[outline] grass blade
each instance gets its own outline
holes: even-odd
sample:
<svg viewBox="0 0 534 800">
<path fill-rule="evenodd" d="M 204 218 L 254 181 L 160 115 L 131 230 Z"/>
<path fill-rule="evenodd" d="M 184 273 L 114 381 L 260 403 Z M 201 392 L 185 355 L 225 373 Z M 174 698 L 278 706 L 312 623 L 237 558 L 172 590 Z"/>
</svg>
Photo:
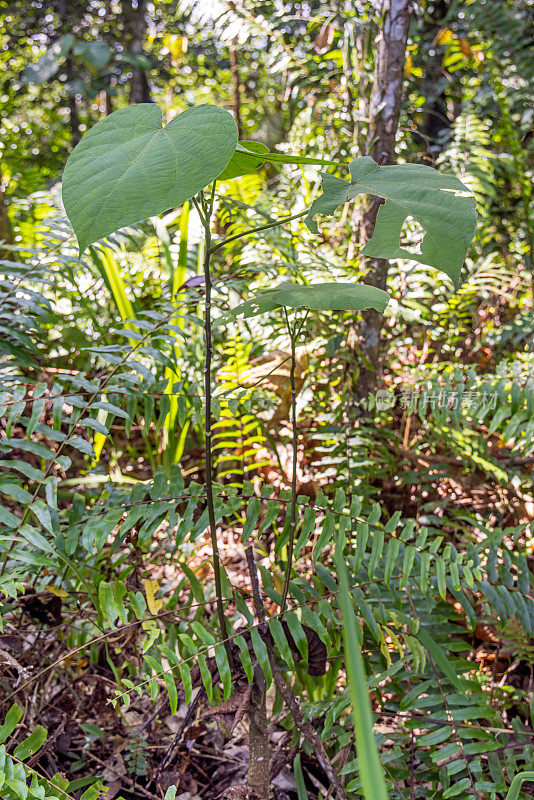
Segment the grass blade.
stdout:
<svg viewBox="0 0 534 800">
<path fill-rule="evenodd" d="M 343 554 L 343 543 L 340 535 L 337 540 L 334 558 L 338 575 L 338 581 L 340 588 L 339 596 L 343 619 L 343 635 L 345 647 L 346 666 L 353 708 L 354 725 L 359 772 L 363 787 L 363 794 L 366 800 L 389 800 L 383 772 L 373 731 L 372 713 L 368 694 L 366 678 L 358 637 L 357 624 L 350 593 L 347 569 Z"/>
</svg>

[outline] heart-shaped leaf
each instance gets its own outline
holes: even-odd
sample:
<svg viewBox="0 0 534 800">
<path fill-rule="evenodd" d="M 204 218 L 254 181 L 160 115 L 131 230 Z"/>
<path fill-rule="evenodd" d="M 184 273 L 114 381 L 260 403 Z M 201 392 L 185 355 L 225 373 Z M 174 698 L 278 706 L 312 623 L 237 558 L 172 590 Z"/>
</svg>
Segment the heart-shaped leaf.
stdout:
<svg viewBox="0 0 534 800">
<path fill-rule="evenodd" d="M 248 318 L 275 310 L 281 307 L 300 308 L 308 308 L 318 310 L 337 310 L 356 311 L 373 308 L 383 313 L 389 301 L 389 295 L 384 291 L 375 287 L 360 283 L 325 283 L 312 286 L 306 286 L 285 282 L 275 288 L 264 291 L 240 305 L 232 309 L 217 320 L 216 324 L 222 324 L 241 316 Z"/>
<path fill-rule="evenodd" d="M 133 224 L 182 204 L 208 185 L 222 173 L 235 151 L 238 136 L 237 128 L 231 113 L 210 104 L 189 108 L 162 128 L 162 110 L 154 103 L 128 106 L 113 113 L 98 122 L 74 149 L 67 163 L 63 177 L 63 203 L 77 237 L 81 253 L 92 243 L 125 226 Z"/>
<path fill-rule="evenodd" d="M 313 217 L 317 213 L 332 214 L 338 206 L 363 193 L 375 195 L 386 200 L 379 210 L 374 235 L 361 252 L 366 255 L 381 258 L 404 258 L 437 268 L 448 274 L 457 284 L 466 253 L 474 234 L 476 223 L 476 204 L 466 187 L 453 175 L 441 173 L 428 166 L 409 164 L 379 167 L 369 156 L 350 162 L 351 182 L 323 173 L 323 193 L 312 204 L 306 222 L 311 231 L 317 233 L 318 229 Z M 409 216 L 413 216 L 425 230 L 420 254 L 413 253 L 401 247 L 399 241 L 403 222 Z"/>
</svg>

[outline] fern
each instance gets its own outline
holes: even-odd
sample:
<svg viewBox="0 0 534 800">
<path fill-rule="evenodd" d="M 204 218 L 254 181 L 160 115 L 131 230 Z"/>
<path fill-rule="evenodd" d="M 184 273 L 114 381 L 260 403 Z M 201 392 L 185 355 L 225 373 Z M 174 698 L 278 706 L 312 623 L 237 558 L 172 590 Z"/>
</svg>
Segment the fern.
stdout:
<svg viewBox="0 0 534 800">
<path fill-rule="evenodd" d="M 0 789 L 5 800 L 26 800 L 31 797 L 40 800 L 73 800 L 72 793 L 89 785 L 82 794 L 80 800 L 98 800 L 108 791 L 101 781 L 95 778 L 68 780 L 59 772 L 49 778 L 25 763 L 46 744 L 47 732 L 42 726 L 37 726 L 29 735 L 15 746 L 12 753 L 7 749 L 5 744 L 0 744 Z M 14 704 L 9 710 L 0 729 L 0 742 L 4 742 L 13 735 L 17 726 L 23 715 L 22 707 Z"/>
<path fill-rule="evenodd" d="M 495 0 L 481 0 L 481 2 L 471 2 L 466 5 L 466 14 L 470 27 L 480 32 L 491 52 L 491 56 L 495 63 L 500 65 L 501 70 L 505 66 L 514 70 L 514 76 L 528 84 L 534 79 L 532 60 L 530 53 L 533 40 L 530 34 L 532 19 L 532 11 L 528 4 L 512 0 L 507 2 L 499 2 Z"/>
<path fill-rule="evenodd" d="M 234 478 L 229 483 L 241 489 L 243 479 L 268 462 L 258 456 L 265 439 L 261 431 L 260 422 L 254 414 L 250 413 L 252 389 L 247 387 L 247 374 L 250 370 L 249 357 L 251 346 L 243 343 L 237 330 L 224 349 L 225 356 L 223 365 L 218 374 L 219 387 L 215 397 L 219 404 L 219 419 L 214 423 L 213 450 L 217 455 L 215 463 L 219 479 Z"/>
<path fill-rule="evenodd" d="M 473 112 L 468 111 L 458 116 L 453 125 L 451 140 L 439 158 L 439 164 L 449 164 L 452 170 L 473 193 L 477 199 L 478 207 L 484 213 L 488 213 L 488 199 L 495 199 L 496 195 L 495 180 L 495 156 L 493 151 L 490 147 L 491 137 L 488 123 L 484 120 L 479 119 Z"/>
</svg>

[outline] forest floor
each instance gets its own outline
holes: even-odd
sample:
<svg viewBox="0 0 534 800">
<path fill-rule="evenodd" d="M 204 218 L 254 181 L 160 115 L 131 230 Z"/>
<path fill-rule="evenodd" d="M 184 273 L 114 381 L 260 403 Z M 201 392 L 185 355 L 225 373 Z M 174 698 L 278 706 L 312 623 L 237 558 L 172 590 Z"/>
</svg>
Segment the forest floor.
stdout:
<svg viewBox="0 0 534 800">
<path fill-rule="evenodd" d="M 8 623 L 0 637 L 0 658 L 13 686 L 13 695 L 24 708 L 26 726 L 44 725 L 51 735 L 37 759 L 49 774 L 90 770 L 101 775 L 109 789 L 107 797 L 160 799 L 159 791 L 176 784 L 178 800 L 250 799 L 246 789 L 248 738 L 244 701 L 238 692 L 220 708 L 210 707 L 199 679 L 189 708 L 182 699 L 175 716 L 171 715 L 167 700 L 153 705 L 146 695 L 135 697 L 127 711 L 116 712 L 111 703 L 116 684 L 112 664 L 137 663 L 135 626 L 127 625 L 93 645 L 90 658 L 69 645 L 69 634 L 84 615 L 82 605 L 74 616 L 64 616 L 64 591 L 35 593 L 30 589 L 15 602 L 21 609 L 16 623 Z M 482 472 L 463 476 L 452 460 L 449 476 L 439 473 L 425 501 L 444 501 L 459 508 L 486 510 L 506 500 L 510 518 L 500 523 L 514 525 L 533 520 L 534 508 L 530 498 L 518 497 L 512 487 L 498 491 Z M 481 614 L 473 633 L 464 633 L 476 669 L 491 675 L 491 686 L 506 684 L 531 692 L 534 680 L 531 662 L 512 657 L 510 645 Z M 269 728 L 271 747 L 271 775 L 274 800 L 297 800 L 297 791 L 292 766 L 297 749 L 292 744 L 292 726 L 281 718 Z M 221 556 L 234 589 L 249 600 L 251 592 L 239 528 L 229 528 L 219 531 Z M 385 478 L 376 485 L 377 499 L 389 508 L 415 514 L 419 500 L 413 481 L 403 489 Z M 312 753 L 301 759 L 309 800 L 328 795 L 328 782 Z M 209 536 L 198 541 L 188 565 L 202 581 L 209 579 Z M 314 465 L 306 461 L 303 448 L 299 466 L 302 488 L 314 495 Z M 408 450 L 398 469 L 412 470 L 431 466 L 433 454 L 413 457 Z M 399 722 L 382 712 L 375 702 L 378 729 L 387 735 Z M 171 585 L 178 578 L 169 566 L 155 567 L 151 577 Z M 287 479 L 274 465 L 269 470 L 269 479 L 280 488 Z M 334 761 L 338 768 L 350 757 L 351 747 L 338 753 Z M 304 578 L 312 563 L 306 559 L 298 561 Z M 261 542 L 269 555 L 273 549 L 272 535 Z M 206 603 L 207 614 L 215 613 L 214 603 Z M 450 596 L 449 600 L 462 615 L 462 608 Z M 179 605 L 169 619 L 181 617 Z M 534 569 L 534 558 L 530 558 L 529 569 Z"/>
</svg>

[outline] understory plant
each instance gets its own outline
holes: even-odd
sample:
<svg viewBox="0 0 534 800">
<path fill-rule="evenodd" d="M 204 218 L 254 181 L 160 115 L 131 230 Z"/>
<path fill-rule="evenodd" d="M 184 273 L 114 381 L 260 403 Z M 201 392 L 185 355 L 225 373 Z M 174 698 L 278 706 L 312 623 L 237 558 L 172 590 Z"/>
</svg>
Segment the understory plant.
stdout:
<svg viewBox="0 0 534 800">
<path fill-rule="evenodd" d="M 534 629 L 532 578 L 525 554 L 516 548 L 525 526 L 486 521 L 477 513 L 422 502 L 416 515 L 374 503 L 371 485 L 346 484 L 340 459 L 334 484 L 312 499 L 299 493 L 297 470 L 298 350 L 310 325 L 329 314 L 329 328 L 363 308 L 385 309 L 387 294 L 361 283 L 304 283 L 298 274 L 219 312 L 226 282 L 213 281 L 215 257 L 281 227 L 296 237 L 302 220 L 315 231 L 315 214 L 329 213 L 361 190 L 384 198 L 371 248 L 382 257 L 419 259 L 418 278 L 424 286 L 434 280 L 445 301 L 433 313 L 430 335 L 438 337 L 460 307 L 472 304 L 474 276 L 453 294 L 475 219 L 473 203 L 457 179 L 414 164 L 379 168 L 365 157 L 349 164 L 350 181 L 341 179 L 345 164 L 271 153 L 238 142 L 231 115 L 211 106 L 190 110 L 162 129 L 157 106 L 137 106 L 111 115 L 88 132 L 70 159 L 64 177 L 64 202 L 82 248 L 94 248 L 97 238 L 188 201 L 197 210 L 203 231 L 203 269 L 186 298 L 179 275 L 167 300 L 146 310 L 127 305 L 113 262 L 102 266 L 118 309 L 114 338 L 94 313 L 88 317 L 101 337 L 91 348 L 99 368 L 91 372 L 59 372 L 46 384 L 41 373 L 48 329 L 57 323 L 47 292 L 55 269 L 71 279 L 86 263 L 65 249 L 64 228 L 45 250 L 24 251 L 26 261 L 3 261 L 0 306 L 5 335 L 1 401 L 6 433 L 0 442 L 1 492 L 7 500 L 0 513 L 2 617 L 8 624 L 20 610 L 55 628 L 68 608 L 76 624 L 65 626 L 65 654 L 31 676 L 16 660 L 6 663 L 19 679 L 7 689 L 2 775 L 5 797 L 68 797 L 83 790 L 90 799 L 102 794 L 101 784 L 89 779 L 44 778 L 35 761 L 47 748 L 46 730 L 37 727 L 30 746 L 14 745 L 25 723 L 19 708 L 24 693 L 52 670 L 87 659 L 114 677 L 116 714 L 125 716 L 147 693 L 161 719 L 184 704 L 188 710 L 145 793 L 171 798 L 176 787 L 159 786 L 188 724 L 204 705 L 232 731 L 245 714 L 249 719 L 249 788 L 267 798 L 270 780 L 266 693 L 274 695 L 273 717 L 282 715 L 295 756 L 292 768 L 301 798 L 306 796 L 306 758 L 318 763 L 335 797 L 367 796 L 404 800 L 415 770 L 421 797 L 515 797 L 533 764 L 529 732 L 519 716 L 504 724 L 509 688 L 492 688 L 465 655 L 480 618 L 502 631 L 514 654 L 529 653 Z M 263 314 L 275 319 L 289 339 L 290 426 L 292 431 L 289 491 L 242 480 L 223 483 L 214 469 L 225 441 L 226 414 L 249 402 L 253 384 L 241 395 L 239 371 L 217 385 L 212 360 L 213 340 Z M 465 371 L 465 389 L 478 389 L 478 407 L 472 400 L 470 421 L 441 399 L 428 423 L 425 397 L 413 396 L 405 411 L 416 445 L 402 456 L 419 460 L 429 444 L 487 473 L 501 485 L 517 481 L 516 462 L 531 458 L 532 394 L 495 371 L 480 377 Z M 191 404 L 196 432 L 201 415 L 206 458 L 203 482 L 190 481 L 172 453 L 154 465 L 149 479 L 104 472 L 94 452 L 116 435 L 143 425 L 145 438 L 172 429 L 170 397 L 183 390 L 175 351 L 187 352 L 195 330 L 204 332 L 204 409 L 197 398 Z M 242 220 L 224 235 L 217 225 L 217 208 L 233 208 L 225 189 L 244 170 L 257 169 L 264 160 L 327 167 L 322 192 L 309 207 L 250 228 Z M 220 536 L 230 528 L 240 533 L 251 592 L 232 584 L 219 555 Z M 361 421 L 359 446 L 366 458 L 386 466 L 388 428 Z M 132 795 L 143 778 L 146 728 L 142 724 L 124 750 Z M 480 444 L 478 427 L 485 423 L 501 442 L 515 442 L 522 449 L 503 463 Z M 415 218 L 427 232 L 419 254 L 398 248 L 404 213 Z M 202 575 L 190 559 L 207 529 L 211 537 L 210 569 Z M 434 365 L 420 366 L 429 394 L 443 398 L 442 375 Z M 387 733 L 373 729 L 373 712 L 396 720 Z M 153 566 L 172 568 L 173 582 L 152 579 Z M 267 530 L 274 539 L 269 569 L 262 562 Z M 434 461 L 420 477 L 421 492 L 433 481 Z M 445 284 L 426 273 L 426 263 L 443 270 Z M 233 348 L 242 368 L 247 356 Z M 516 703 L 529 714 L 520 692 Z"/>
<path fill-rule="evenodd" d="M 362 253 L 379 258 L 407 258 L 442 270 L 458 285 L 464 257 L 473 235 L 476 219 L 474 202 L 458 179 L 418 164 L 379 167 L 369 156 L 348 163 L 349 181 L 328 172 L 322 173 L 322 192 L 308 209 L 219 240 L 213 237 L 212 226 L 218 183 L 255 170 L 264 163 L 315 165 L 345 171 L 346 165 L 322 159 L 271 153 L 262 145 L 239 143 L 236 123 L 229 112 L 211 105 L 191 107 L 162 128 L 160 108 L 154 104 L 141 104 L 119 110 L 99 122 L 85 136 L 70 157 L 63 176 L 63 201 L 78 240 L 80 255 L 92 244 L 122 228 L 191 201 L 199 216 L 204 234 L 204 258 L 203 269 L 205 364 L 204 370 L 205 498 L 211 545 L 220 646 L 224 646 L 229 674 L 236 675 L 235 654 L 227 620 L 217 534 L 216 490 L 213 469 L 213 325 L 283 309 L 291 345 L 291 416 L 293 443 L 291 494 L 288 506 L 285 578 L 277 618 L 285 622 L 299 518 L 297 498 L 297 433 L 295 373 L 295 351 L 307 314 L 314 310 L 340 311 L 385 310 L 389 298 L 384 291 L 363 283 L 325 283 L 308 286 L 288 281 L 269 288 L 213 320 L 211 256 L 231 242 L 304 218 L 311 232 L 320 233 L 314 216 L 321 214 L 331 215 L 337 207 L 364 193 L 385 199 L 378 214 L 375 234 Z M 269 768 L 265 705 L 266 683 L 273 679 L 303 736 L 310 742 L 339 799 L 347 796 L 317 734 L 304 718 L 277 665 L 277 650 L 290 658 L 287 630 L 279 623 L 269 632 L 252 547 L 249 513 L 243 534 L 252 586 L 257 624 L 264 637 L 264 658 L 256 654 L 264 675 L 254 672 L 249 703 L 250 733 L 249 786 L 264 800 L 269 797 Z M 336 554 L 345 629 L 347 666 L 353 699 L 360 775 L 365 798 L 386 798 L 386 790 L 373 734 L 364 667 L 355 629 L 343 551 L 350 538 L 338 532 Z M 413 216 L 426 232 L 419 254 L 400 248 L 399 239 L 406 217 Z M 250 658 L 243 649 L 240 655 L 246 674 Z M 299 640 L 294 625 L 290 637 Z"/>
</svg>

